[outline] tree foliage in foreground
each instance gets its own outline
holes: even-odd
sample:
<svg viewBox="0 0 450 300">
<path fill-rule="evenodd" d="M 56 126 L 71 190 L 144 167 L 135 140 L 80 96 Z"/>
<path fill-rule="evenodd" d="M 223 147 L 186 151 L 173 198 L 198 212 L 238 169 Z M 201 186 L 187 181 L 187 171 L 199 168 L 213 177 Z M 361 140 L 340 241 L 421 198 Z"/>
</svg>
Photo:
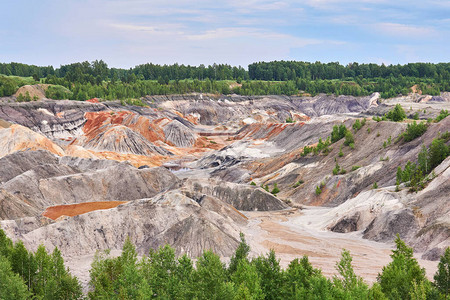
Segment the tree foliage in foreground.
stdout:
<svg viewBox="0 0 450 300">
<path fill-rule="evenodd" d="M 61 253 L 56 247 L 50 255 L 46 250 L 44 246 L 40 245 L 35 253 L 30 252 L 26 249 L 21 241 L 14 244 L 12 242 L 0 228 L 0 299 L 29 299 L 33 298 L 40 299 L 81 299 L 83 295 L 80 285 L 76 277 L 72 276 L 65 267 Z"/>
<path fill-rule="evenodd" d="M 326 278 L 319 269 L 313 267 L 306 256 L 292 260 L 286 269 L 281 268 L 280 261 L 273 250 L 266 255 L 261 255 L 252 259 L 248 257 L 250 249 L 242 233 L 241 240 L 227 267 L 218 255 L 207 249 L 195 262 L 186 255 L 177 257 L 174 249 L 167 245 L 156 250 L 150 250 L 148 255 L 139 259 L 134 245 L 127 238 L 121 256 L 111 258 L 108 251 L 98 252 L 91 267 L 88 298 L 93 299 L 248 299 L 373 299 L 447 299 L 450 291 L 450 248 L 447 248 L 439 263 L 434 282 L 430 282 L 414 257 L 412 248 L 408 247 L 398 236 L 395 241 L 396 247 L 392 252 L 392 260 L 379 274 L 377 282 L 370 287 L 363 279 L 355 273 L 350 252 L 343 249 L 340 261 L 336 263 L 337 274 L 331 279 Z M 14 244 L 0 229 L 0 299 L 82 299 L 81 289 L 77 280 L 68 273 L 64 266 L 61 254 L 56 248 L 51 255 L 41 245 L 35 253 L 27 251 L 21 242 Z"/>
<path fill-rule="evenodd" d="M 263 299 L 419 299 L 443 299 L 448 291 L 450 250 L 443 256 L 433 284 L 426 279 L 424 272 L 412 255 L 412 250 L 398 236 L 396 240 L 396 249 L 392 251 L 392 262 L 384 268 L 378 277 L 378 281 L 370 287 L 353 269 L 351 253 L 344 249 L 340 260 L 336 265 L 337 275 L 330 279 L 326 278 L 319 269 L 313 267 L 306 256 L 292 260 L 286 269 L 282 269 L 274 251 L 251 259 L 248 256 L 250 249 L 241 233 L 241 242 L 232 257 L 228 266 L 221 262 L 219 256 L 208 250 L 199 257 L 194 265 L 193 261 L 185 255 L 177 258 L 173 249 L 167 245 L 156 250 L 150 250 L 149 255 L 138 260 L 134 246 L 127 239 L 122 255 L 113 259 L 103 252 L 99 254 L 92 265 L 89 298 L 94 299 Z"/>
</svg>

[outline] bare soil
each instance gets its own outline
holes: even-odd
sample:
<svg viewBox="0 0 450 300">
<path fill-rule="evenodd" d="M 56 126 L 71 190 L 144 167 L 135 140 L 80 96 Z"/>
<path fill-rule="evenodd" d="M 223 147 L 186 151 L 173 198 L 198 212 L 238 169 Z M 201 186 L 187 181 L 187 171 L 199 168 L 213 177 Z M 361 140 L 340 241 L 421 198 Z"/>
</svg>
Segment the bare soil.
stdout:
<svg viewBox="0 0 450 300">
<path fill-rule="evenodd" d="M 354 270 L 360 276 L 370 283 L 375 282 L 378 274 L 382 271 L 382 267 L 388 264 L 391 260 L 390 256 L 393 245 L 370 241 L 362 238 L 360 232 L 348 233 L 337 233 L 319 230 L 311 223 L 311 218 L 304 218 L 308 211 L 294 209 L 276 212 L 244 212 L 249 219 L 249 223 L 243 230 L 252 249 L 252 255 L 267 254 L 273 248 L 282 265 L 285 269 L 293 259 L 307 255 L 314 267 L 320 268 L 325 276 L 330 277 L 337 274 L 335 267 L 336 263 L 340 260 L 342 249 L 348 249 L 352 255 Z M 416 253 L 420 265 L 426 269 L 428 278 L 432 278 L 437 269 L 437 262 L 419 259 L 420 254 Z M 319 219 L 321 214 L 317 214 Z M 307 208 L 313 210 L 315 208 Z"/>
<path fill-rule="evenodd" d="M 67 216 L 71 217 L 86 213 L 97 210 L 108 209 L 116 207 L 121 204 L 127 203 L 129 201 L 103 201 L 99 202 L 86 202 L 77 204 L 63 205 L 49 207 L 44 211 L 43 216 L 55 220 L 63 216 Z"/>
</svg>

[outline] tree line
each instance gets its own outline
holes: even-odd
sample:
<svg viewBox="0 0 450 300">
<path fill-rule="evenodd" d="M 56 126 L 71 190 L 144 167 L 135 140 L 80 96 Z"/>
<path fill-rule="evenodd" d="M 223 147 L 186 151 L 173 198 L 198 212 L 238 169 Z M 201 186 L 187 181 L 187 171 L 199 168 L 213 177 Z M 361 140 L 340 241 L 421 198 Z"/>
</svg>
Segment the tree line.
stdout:
<svg viewBox="0 0 450 300">
<path fill-rule="evenodd" d="M 102 60 L 62 65 L 56 69 L 51 66 L 45 67 L 15 63 L 0 63 L 0 74 L 8 75 L 0 77 L 0 96 L 11 96 L 23 83 L 10 80 L 8 76 L 29 77 L 35 83 L 41 82 L 65 87 L 69 92 L 65 93 L 50 91 L 48 97 L 55 99 L 65 97 L 76 100 L 84 100 L 94 97 L 103 98 L 107 100 L 138 98 L 148 95 L 181 94 L 196 92 L 205 93 L 251 95 L 316 95 L 321 93 L 341 95 L 366 96 L 378 91 L 384 99 L 410 93 L 411 87 L 416 85 L 424 94 L 437 95 L 444 91 L 450 91 L 450 63 L 433 64 L 427 63 L 418 63 L 403 65 L 383 65 L 354 63 L 344 66 L 337 63 L 313 63 L 289 61 L 261 62 L 248 65 L 248 71 L 243 68 L 224 64 L 192 66 L 175 64 L 171 65 L 143 64 L 129 69 L 111 68 Z"/>
<path fill-rule="evenodd" d="M 429 281 L 425 275 L 425 269 L 421 268 L 413 255 L 413 250 L 404 243 L 397 234 L 395 242 L 396 246 L 391 255 L 392 261 L 382 269 L 373 285 L 369 286 L 362 277 L 355 274 L 350 252 L 344 249 L 340 260 L 334 265 L 339 274 L 327 279 L 319 269 L 313 267 L 306 256 L 292 260 L 286 269 L 282 269 L 273 249 L 268 254 L 249 259 L 250 248 L 241 232 L 240 242 L 228 265 L 223 264 L 218 255 L 207 249 L 195 262 L 186 255 L 176 257 L 174 249 L 167 245 L 156 250 L 150 249 L 148 254 L 139 259 L 134 245 L 127 239 L 124 244 L 120 257 L 111 257 L 108 251 L 98 252 L 91 266 L 88 299 L 262 299 L 447 299 L 450 292 L 450 248 L 447 248 L 441 258 L 433 281 Z M 64 266 L 61 254 L 57 248 L 49 255 L 42 245 L 35 253 L 27 251 L 21 241 L 13 244 L 0 228 L 0 299 L 84 299 L 79 282 Z"/>
<path fill-rule="evenodd" d="M 248 66 L 249 77 L 253 80 L 276 80 L 281 81 L 294 80 L 298 78 L 310 79 L 314 80 L 321 79 L 338 79 L 359 77 L 368 79 L 371 78 L 387 78 L 392 77 L 396 78 L 400 76 L 406 77 L 433 78 L 440 81 L 450 79 L 450 63 L 440 63 L 436 64 L 430 63 L 410 63 L 403 65 L 380 65 L 371 63 L 369 64 L 361 64 L 354 62 L 344 66 L 336 62 L 325 63 L 317 62 L 313 63 L 298 61 L 274 61 L 270 62 L 261 62 L 253 63 Z"/>
</svg>

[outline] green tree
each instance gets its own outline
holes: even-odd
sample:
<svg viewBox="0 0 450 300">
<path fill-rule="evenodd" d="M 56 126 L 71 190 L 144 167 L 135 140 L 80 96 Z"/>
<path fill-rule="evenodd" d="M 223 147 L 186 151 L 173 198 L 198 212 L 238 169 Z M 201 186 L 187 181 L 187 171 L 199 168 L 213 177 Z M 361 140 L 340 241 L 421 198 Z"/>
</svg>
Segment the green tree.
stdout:
<svg viewBox="0 0 450 300">
<path fill-rule="evenodd" d="M 428 151 L 429 157 L 430 170 L 431 170 L 438 166 L 449 154 L 449 149 L 444 142 L 444 140 L 439 138 L 435 138 L 437 139 L 433 139 Z"/>
<path fill-rule="evenodd" d="M 282 299 L 283 281 L 283 273 L 280 266 L 279 261 L 276 257 L 275 252 L 271 249 L 267 257 L 259 256 L 251 262 L 255 265 L 261 279 L 261 287 L 265 295 L 266 299 Z"/>
<path fill-rule="evenodd" d="M 349 251 L 343 249 L 341 256 L 341 260 L 336 264 L 336 268 L 339 273 L 339 276 L 335 276 L 333 279 L 334 286 L 339 290 L 345 295 L 348 295 L 352 299 L 367 299 L 369 289 L 368 288 L 367 284 L 364 283 L 363 279 L 355 274 L 353 269 L 352 262 L 352 258 Z"/>
<path fill-rule="evenodd" d="M 413 256 L 413 250 L 409 247 L 400 239 L 398 234 L 395 241 L 396 249 L 392 251 L 392 262 L 383 268 L 382 273 L 378 275 L 378 281 L 384 294 L 390 299 L 411 299 L 411 293 L 414 288 L 414 282 L 417 284 L 427 280 L 425 276 L 425 270 L 419 266 L 418 262 Z"/>
<path fill-rule="evenodd" d="M 441 295 L 443 295 L 444 299 L 448 299 L 450 296 L 450 247 L 447 247 L 443 255 L 441 256 L 440 261 L 438 265 L 438 269 L 435 275 L 434 276 L 434 284 L 438 290 Z"/>
<path fill-rule="evenodd" d="M 244 260 L 248 261 L 248 255 L 250 251 L 250 247 L 246 242 L 244 234 L 240 231 L 240 242 L 235 252 L 232 256 L 230 260 L 230 263 L 228 268 L 228 272 L 231 276 L 237 269 L 237 267 L 240 261 Z"/>
<path fill-rule="evenodd" d="M 406 117 L 406 114 L 404 110 L 401 106 L 400 104 L 396 104 L 394 108 L 387 113 L 386 118 L 391 120 L 397 122 L 403 121 Z"/>
<path fill-rule="evenodd" d="M 224 266 L 219 257 L 211 251 L 205 251 L 202 256 L 198 258 L 196 265 L 196 269 L 193 273 L 193 286 L 194 296 L 198 299 L 233 299 L 234 295 L 234 288 L 232 284 L 226 282 L 226 271 Z"/>
<path fill-rule="evenodd" d="M 178 298 L 178 294 L 180 293 L 180 281 L 178 276 L 177 278 L 178 264 L 175 255 L 175 250 L 167 244 L 163 247 L 160 247 L 158 251 L 150 250 L 148 258 L 143 263 L 143 271 L 146 275 L 146 279 L 152 287 L 154 294 L 159 297 Z"/>
<path fill-rule="evenodd" d="M 251 264 L 245 259 L 240 259 L 236 271 L 232 274 L 231 278 L 234 285 L 238 288 L 237 293 L 234 299 L 264 299 L 264 295 L 261 288 L 261 280 L 255 266 Z M 242 296 L 246 295 L 245 298 Z"/>
<path fill-rule="evenodd" d="M 354 144 L 355 141 L 354 140 L 353 133 L 352 135 L 351 131 L 347 131 L 345 134 L 345 138 L 344 145 L 350 146 L 348 145 L 353 144 Z"/>
<path fill-rule="evenodd" d="M 32 289 L 31 285 L 33 284 L 33 280 L 37 270 L 37 266 L 35 262 L 33 254 L 28 252 L 24 245 L 22 241 L 18 241 L 15 245 L 11 253 L 11 265 L 13 271 L 21 276 L 30 291 Z"/>
<path fill-rule="evenodd" d="M 1 255 L 0 256 L 0 299 L 9 300 L 25 299 L 29 299 L 31 295 L 21 277 L 17 274 L 12 271 L 10 264 L 7 258 Z"/>
<path fill-rule="evenodd" d="M 309 298 L 312 296 L 311 291 L 312 291 L 315 278 L 323 277 L 319 269 L 313 268 L 309 261 L 307 256 L 303 256 L 301 259 L 295 258 L 289 265 L 285 273 L 284 280 L 285 284 L 283 285 L 284 289 L 283 293 L 282 293 L 285 298 L 290 299 Z"/>
</svg>

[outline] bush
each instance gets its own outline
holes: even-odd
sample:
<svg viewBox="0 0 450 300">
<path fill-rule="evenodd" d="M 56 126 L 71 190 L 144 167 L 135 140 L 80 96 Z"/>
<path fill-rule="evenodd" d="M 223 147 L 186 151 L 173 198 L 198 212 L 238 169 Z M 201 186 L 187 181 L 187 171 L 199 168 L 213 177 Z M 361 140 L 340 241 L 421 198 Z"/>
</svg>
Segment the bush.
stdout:
<svg viewBox="0 0 450 300">
<path fill-rule="evenodd" d="M 356 133 L 360 128 L 361 130 L 362 125 L 359 119 L 357 119 L 352 126 L 352 127 Z"/>
<path fill-rule="evenodd" d="M 293 188 L 295 188 L 299 186 L 305 182 L 302 180 L 300 180 L 296 182 L 293 186 Z"/>
<path fill-rule="evenodd" d="M 408 142 L 413 140 L 421 136 L 426 132 L 427 128 L 427 126 L 425 122 L 418 123 L 418 125 L 415 121 L 412 123 L 407 125 L 407 129 L 406 130 L 402 135 L 403 138 L 405 142 Z"/>
<path fill-rule="evenodd" d="M 392 121 L 398 122 L 402 121 L 406 118 L 406 114 L 400 104 L 396 104 L 396 106 L 386 114 L 386 118 Z"/>
<path fill-rule="evenodd" d="M 348 130 L 345 134 L 345 138 L 344 145 L 350 146 L 349 145 L 353 143 L 354 143 L 354 139 L 353 134 L 349 131 Z"/>
<path fill-rule="evenodd" d="M 253 180 L 250 184 L 250 185 L 255 186 L 256 186 L 256 184 Z"/>
<path fill-rule="evenodd" d="M 362 167 L 360 166 L 355 165 L 357 166 L 352 166 L 352 169 L 350 170 L 354 171 Z"/>
<path fill-rule="evenodd" d="M 63 86 L 59 85 L 52 85 L 47 88 L 47 89 L 45 93 L 46 98 L 57 100 L 68 99 L 72 99 L 73 97 L 73 93 L 68 89 Z M 85 99 L 78 99 L 80 100 L 84 100 L 88 99 L 86 94 L 83 98 Z"/>
<path fill-rule="evenodd" d="M 275 195 L 280 192 L 279 187 L 278 189 L 277 183 L 274 183 L 274 186 L 271 192 L 274 196 Z"/>
<path fill-rule="evenodd" d="M 434 121 L 437 122 L 439 122 L 445 118 L 450 115 L 448 111 L 449 110 L 441 110 L 439 115 L 436 117 Z"/>
<path fill-rule="evenodd" d="M 290 117 L 289 116 L 286 120 L 286 123 L 295 123 L 295 121 Z"/>
<path fill-rule="evenodd" d="M 373 189 L 377 189 L 378 187 L 378 186 L 377 182 L 374 182 L 372 188 Z"/>
<path fill-rule="evenodd" d="M 319 187 L 321 186 L 316 186 L 315 193 L 318 197 L 322 192 L 321 188 Z"/>
<path fill-rule="evenodd" d="M 331 143 L 334 143 L 345 137 L 346 134 L 348 130 L 344 124 L 339 125 L 341 126 L 334 125 L 336 126 L 333 126 L 333 130 L 331 134 Z"/>
<path fill-rule="evenodd" d="M 336 161 L 335 167 L 332 171 L 333 175 L 337 175 L 340 171 L 340 167 Z"/>
</svg>

